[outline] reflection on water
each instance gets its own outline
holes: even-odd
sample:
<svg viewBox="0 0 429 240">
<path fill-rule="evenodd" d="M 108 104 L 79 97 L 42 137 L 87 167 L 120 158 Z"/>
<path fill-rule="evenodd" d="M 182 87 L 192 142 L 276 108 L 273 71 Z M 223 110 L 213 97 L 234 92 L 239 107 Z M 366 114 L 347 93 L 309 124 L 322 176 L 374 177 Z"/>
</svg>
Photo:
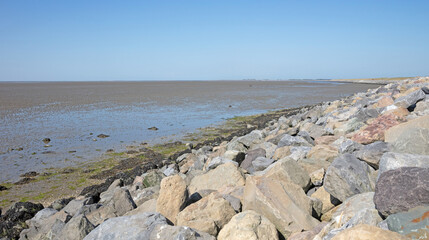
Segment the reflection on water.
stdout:
<svg viewBox="0 0 429 240">
<path fill-rule="evenodd" d="M 276 109 L 306 105 L 334 99 L 357 92 L 366 90 L 370 85 L 335 84 L 326 82 L 290 81 L 251 82 L 223 81 L 212 81 L 210 82 L 118 82 L 78 83 L 0 83 L 0 176 L 0 182 L 8 180 L 15 181 L 20 174 L 30 171 L 39 171 L 51 167 L 62 167 L 93 159 L 109 149 L 122 150 L 126 145 L 137 144 L 144 142 L 162 142 L 161 136 L 179 135 L 238 115 L 249 115 Z M 50 147 L 45 147 L 41 140 L 46 137 L 51 138 Z M 102 133 L 111 136 L 102 140 L 96 136 Z M 154 132 L 147 129 L 155 125 L 159 130 Z M 12 150 L 22 148 L 22 151 Z"/>
</svg>

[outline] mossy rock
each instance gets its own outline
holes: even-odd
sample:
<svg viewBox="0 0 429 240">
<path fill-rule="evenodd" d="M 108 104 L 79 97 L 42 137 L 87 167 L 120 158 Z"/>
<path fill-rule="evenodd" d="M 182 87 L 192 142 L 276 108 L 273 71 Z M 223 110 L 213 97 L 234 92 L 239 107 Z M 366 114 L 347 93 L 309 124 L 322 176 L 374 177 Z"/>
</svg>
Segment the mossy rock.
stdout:
<svg viewBox="0 0 429 240">
<path fill-rule="evenodd" d="M 159 171 L 151 171 L 144 177 L 143 182 L 143 184 L 145 188 L 150 187 L 159 186 L 161 182 L 161 181 L 164 177 L 164 175 L 163 174 L 158 172 Z"/>
</svg>

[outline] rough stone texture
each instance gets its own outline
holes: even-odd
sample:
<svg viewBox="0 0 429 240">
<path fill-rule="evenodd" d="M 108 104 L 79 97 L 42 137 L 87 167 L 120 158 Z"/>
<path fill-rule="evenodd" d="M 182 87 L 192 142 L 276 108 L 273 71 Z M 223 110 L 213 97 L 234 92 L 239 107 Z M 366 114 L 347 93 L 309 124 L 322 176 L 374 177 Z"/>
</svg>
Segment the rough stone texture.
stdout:
<svg viewBox="0 0 429 240">
<path fill-rule="evenodd" d="M 164 176 L 162 175 L 164 174 L 157 172 L 159 171 L 154 170 L 152 171 L 151 171 L 144 177 L 143 182 L 144 187 L 151 187 L 159 185 Z"/>
<path fill-rule="evenodd" d="M 161 213 L 164 216 L 173 223 L 176 223 L 176 216 L 185 206 L 186 201 L 188 197 L 188 193 L 186 183 L 179 175 L 175 175 L 168 177 L 164 178 L 161 182 L 161 187 L 159 196 L 157 202 L 156 206 L 157 212 Z"/>
<path fill-rule="evenodd" d="M 225 225 L 219 233 L 218 240 L 238 240 L 242 239 L 255 240 L 261 240 L 270 239 L 274 240 L 278 239 L 278 235 L 277 231 L 275 227 L 268 219 L 252 210 L 247 210 L 236 215 L 231 219 L 229 223 Z"/>
<path fill-rule="evenodd" d="M 310 173 L 310 178 L 313 185 L 318 186 L 322 185 L 323 184 L 323 180 L 325 172 L 326 171 L 322 168 L 319 169 L 315 171 Z"/>
<path fill-rule="evenodd" d="M 380 175 L 376 185 L 375 191 L 374 202 L 376 207 L 379 212 L 386 216 L 392 214 L 405 211 L 418 206 L 429 204 L 429 168 L 405 167 L 388 171 Z"/>
<path fill-rule="evenodd" d="M 63 209 L 65 212 L 72 216 L 76 214 L 83 206 L 88 204 L 91 203 L 91 199 L 89 198 L 85 198 L 81 199 L 75 199 L 69 202 Z"/>
<path fill-rule="evenodd" d="M 418 90 L 413 92 L 405 96 L 403 96 L 395 100 L 395 105 L 399 107 L 408 108 L 413 105 L 417 103 L 419 101 L 424 99 L 426 95 L 425 94 L 421 89 Z"/>
<path fill-rule="evenodd" d="M 100 195 L 100 199 L 99 203 L 103 204 L 104 203 L 108 202 L 113 198 L 114 192 L 117 189 L 115 188 L 119 188 L 123 186 L 123 181 L 120 179 L 116 179 L 116 180 L 112 182 L 112 183 L 106 191 L 101 193 Z M 66 211 L 69 211 L 70 206 L 74 206 L 73 203 L 77 204 L 76 206 L 81 205 L 79 204 L 83 201 L 81 199 L 80 202 L 76 202 L 80 200 L 77 200 L 75 201 L 67 207 Z"/>
<path fill-rule="evenodd" d="M 68 222 L 65 225 L 62 229 L 60 233 L 59 232 L 60 239 L 67 240 L 81 240 L 96 227 L 90 222 L 88 220 L 84 215 L 76 215 Z"/>
<path fill-rule="evenodd" d="M 337 205 L 341 203 L 336 199 L 332 197 L 331 196 L 328 192 L 327 193 L 325 189 L 323 186 L 319 188 L 312 194 L 311 195 L 312 198 L 316 198 L 320 200 L 322 203 L 323 204 L 322 207 L 321 213 L 324 214 L 335 207 Z"/>
<path fill-rule="evenodd" d="M 372 239 L 381 240 L 405 240 L 406 238 L 399 234 L 391 231 L 385 230 L 382 229 L 377 227 L 364 224 L 361 224 L 354 227 L 345 230 L 341 232 L 337 235 L 332 238 L 332 240 L 368 240 Z"/>
<path fill-rule="evenodd" d="M 251 150 L 247 152 L 245 159 L 241 162 L 240 167 L 246 170 L 248 170 L 250 166 L 251 168 L 252 163 L 256 158 L 260 157 L 264 157 L 266 156 L 266 152 L 264 149 L 260 148 L 257 149 Z"/>
<path fill-rule="evenodd" d="M 190 184 L 188 188 L 190 195 L 201 190 L 206 189 L 217 190 L 225 186 L 231 185 L 232 186 L 244 186 L 245 180 L 242 174 L 238 169 L 237 166 L 232 163 L 227 163 L 217 167 L 217 168 L 210 171 L 204 174 L 196 176 L 192 179 Z"/>
<path fill-rule="evenodd" d="M 111 218 L 102 223 L 87 235 L 83 240 L 96 240 L 100 239 L 107 240 L 140 240 L 149 239 L 152 232 L 157 225 L 166 225 L 167 221 L 161 214 L 157 213 L 145 213 L 136 215 Z"/>
<path fill-rule="evenodd" d="M 395 152 L 402 152 L 407 153 L 429 155 L 429 116 L 425 116 L 419 117 L 410 121 L 403 123 L 391 128 L 386 132 L 385 141 L 391 143 L 392 147 Z"/>
<path fill-rule="evenodd" d="M 291 154 L 290 150 L 290 146 L 282 146 L 284 147 L 277 148 L 274 153 L 273 158 L 275 160 L 279 160 L 290 155 Z"/>
<path fill-rule="evenodd" d="M 143 203 L 135 209 L 132 210 L 126 213 L 124 216 L 129 216 L 139 214 L 146 212 L 156 212 L 156 207 L 157 199 L 150 199 Z"/>
<path fill-rule="evenodd" d="M 207 233 L 201 232 L 191 228 L 187 227 L 179 226 L 161 225 L 157 225 L 153 230 L 148 240 L 161 240 L 159 239 L 166 240 L 215 240 L 216 238 L 212 236 Z"/>
<path fill-rule="evenodd" d="M 251 173 L 253 173 L 259 171 L 261 171 L 265 169 L 273 163 L 274 161 L 275 160 L 263 157 L 258 157 L 252 162 L 252 166 L 247 170 Z"/>
<path fill-rule="evenodd" d="M 329 145 L 331 144 L 338 139 L 338 136 L 322 136 L 317 138 L 316 137 L 315 142 L 316 146 L 319 145 Z"/>
<path fill-rule="evenodd" d="M 236 213 L 228 201 L 223 198 L 220 194 L 214 192 L 198 201 L 198 202 L 192 204 L 187 207 L 177 215 L 177 226 L 188 226 L 195 229 L 205 232 L 209 233 L 211 235 L 216 236 L 218 232 Z"/>
<path fill-rule="evenodd" d="M 286 238 L 295 232 L 300 232 L 303 230 L 309 230 L 315 227 L 319 222 L 311 216 L 312 207 L 310 199 L 305 194 L 301 187 L 292 183 L 258 176 L 255 177 L 247 177 L 243 198 L 243 210 L 253 210 L 266 217 L 271 221 L 282 234 Z"/>
<path fill-rule="evenodd" d="M 288 160 L 284 159 L 286 160 L 281 160 L 272 165 L 267 169 L 261 173 L 264 177 L 271 179 L 275 179 L 286 182 L 291 182 L 303 188 L 305 191 L 308 190 L 311 184 L 310 176 L 307 173 L 300 165 L 293 160 Z"/>
<path fill-rule="evenodd" d="M 281 139 L 278 144 L 278 147 L 289 146 L 304 146 L 311 147 L 313 146 L 309 143 L 303 138 L 298 136 L 294 137 L 288 134 L 285 134 Z"/>
<path fill-rule="evenodd" d="M 376 169 L 378 169 L 380 160 L 383 154 L 389 150 L 389 145 L 384 142 L 378 141 L 368 145 L 364 145 L 361 150 L 358 151 L 354 153 L 358 159 L 364 161 L 368 164 Z"/>
<path fill-rule="evenodd" d="M 421 155 L 402 153 L 386 152 L 388 153 L 383 154 L 380 161 L 378 174 L 379 176 L 383 173 L 387 171 L 396 169 L 404 167 L 414 167 L 429 168 L 429 155 Z"/>
<path fill-rule="evenodd" d="M 349 139 L 345 140 L 347 141 L 342 142 L 339 148 L 339 152 L 343 154 L 346 153 L 352 153 L 361 149 L 362 147 L 362 145 Z"/>
<path fill-rule="evenodd" d="M 390 128 L 394 126 L 399 124 L 400 122 L 399 120 L 400 118 L 393 114 L 388 114 L 384 115 L 381 115 L 378 117 L 370 124 L 366 127 L 360 130 L 352 137 L 352 140 L 359 143 L 364 144 L 369 144 L 376 141 L 383 141 L 385 137 L 385 132 Z"/>
<path fill-rule="evenodd" d="M 373 169 L 369 167 L 366 163 L 359 160 L 353 155 L 349 154 L 345 154 L 335 159 L 332 163 L 327 170 L 324 180 L 324 186 L 327 192 L 336 198 L 343 202 L 348 198 L 356 194 L 374 191 L 374 183 L 372 180 Z"/>
<path fill-rule="evenodd" d="M 36 215 L 36 213 L 43 209 L 43 204 L 37 204 L 29 202 L 18 202 L 13 205 L 5 214 L 0 217 L 0 238 L 9 238 L 13 239 L 18 238 L 20 233 L 23 229 L 27 227 L 25 221 L 32 218 Z"/>
<path fill-rule="evenodd" d="M 383 108 L 388 106 L 394 104 L 394 100 L 389 96 L 386 96 L 382 98 L 375 104 L 374 103 L 374 107 L 379 108 Z"/>
<path fill-rule="evenodd" d="M 334 147 L 327 145 L 315 145 L 307 154 L 307 158 L 312 159 L 322 160 L 332 162 L 338 155 L 338 149 L 337 149 Z"/>
<path fill-rule="evenodd" d="M 316 235 L 329 223 L 326 222 L 321 222 L 314 228 L 312 230 L 306 231 L 299 233 L 294 234 L 287 240 L 313 240 Z"/>
<path fill-rule="evenodd" d="M 389 230 L 399 233 L 411 239 L 427 239 L 429 236 L 429 228 L 426 226 L 429 226 L 429 205 L 425 206 L 422 206 L 411 209 L 408 211 L 395 214 L 388 216 L 386 220 Z"/>
</svg>

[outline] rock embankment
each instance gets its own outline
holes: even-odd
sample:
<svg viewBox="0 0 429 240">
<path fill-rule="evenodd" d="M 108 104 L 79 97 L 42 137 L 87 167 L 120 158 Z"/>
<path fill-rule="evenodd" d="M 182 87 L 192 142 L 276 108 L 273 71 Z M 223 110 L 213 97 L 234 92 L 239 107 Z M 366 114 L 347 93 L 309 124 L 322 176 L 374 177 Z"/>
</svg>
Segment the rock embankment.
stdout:
<svg viewBox="0 0 429 240">
<path fill-rule="evenodd" d="M 126 184 L 119 178 L 98 196 L 80 196 L 68 202 L 28 213 L 34 218 L 22 218 L 21 226 L 28 226 L 19 234 L 19 239 L 218 239 L 291 239 L 295 240 L 308 239 L 323 240 L 338 239 L 423 239 L 429 235 L 429 120 L 429 78 L 415 78 L 379 87 L 339 100 L 305 108 L 295 115 L 272 120 L 267 126 L 214 147 L 205 146 L 178 157 L 174 162 L 159 169 L 152 169 L 137 177 L 132 184 Z"/>
</svg>

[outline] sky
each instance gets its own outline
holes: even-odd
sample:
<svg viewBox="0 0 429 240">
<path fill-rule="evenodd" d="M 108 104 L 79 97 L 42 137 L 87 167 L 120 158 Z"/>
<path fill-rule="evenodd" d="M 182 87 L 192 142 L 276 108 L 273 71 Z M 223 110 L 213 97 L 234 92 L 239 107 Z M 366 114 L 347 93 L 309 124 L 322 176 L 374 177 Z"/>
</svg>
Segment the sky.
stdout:
<svg viewBox="0 0 429 240">
<path fill-rule="evenodd" d="M 319 78 L 352 78 L 422 76 L 429 75 L 429 1 L 410 0 L 398 1 L 391 0 L 327 1 L 298 1 L 207 0 L 97 1 L 1 0 L 0 5 L 0 81 L 89 81 L 112 80 L 207 80 Z"/>
</svg>

